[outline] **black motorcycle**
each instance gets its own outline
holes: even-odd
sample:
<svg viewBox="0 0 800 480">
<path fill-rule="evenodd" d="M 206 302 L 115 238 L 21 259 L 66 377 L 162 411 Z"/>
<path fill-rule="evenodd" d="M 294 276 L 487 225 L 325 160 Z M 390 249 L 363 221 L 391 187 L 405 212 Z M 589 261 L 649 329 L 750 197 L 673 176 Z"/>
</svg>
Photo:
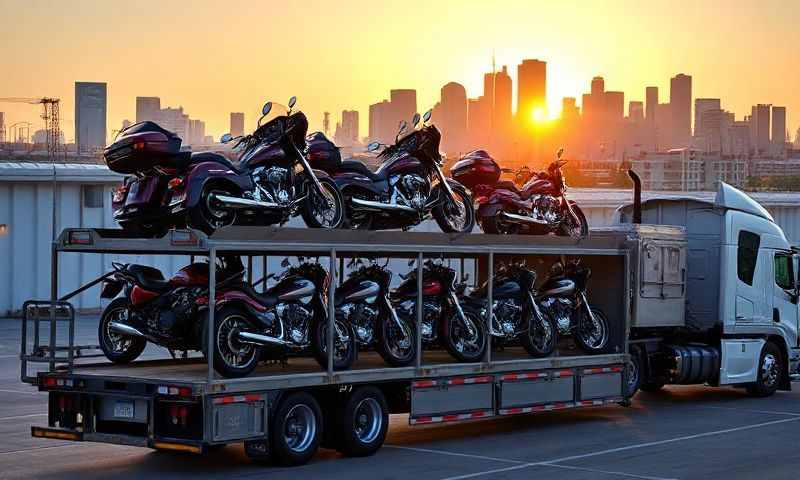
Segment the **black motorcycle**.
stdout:
<svg viewBox="0 0 800 480">
<path fill-rule="evenodd" d="M 408 320 L 399 317 L 389 297 L 389 291 L 392 274 L 386 267 L 373 262 L 366 264 L 360 259 L 353 259 L 347 266 L 352 267 L 359 265 L 336 290 L 335 299 L 337 320 L 349 323 L 361 348 L 375 347 L 386 363 L 393 366 L 401 365 L 408 361 L 407 356 L 414 338 L 413 325 Z"/>
<path fill-rule="evenodd" d="M 334 170 L 329 170 L 345 199 L 346 209 L 346 225 L 356 229 L 408 229 L 420 223 L 432 215 L 442 231 L 449 233 L 469 232 L 474 228 L 475 216 L 472 197 L 464 186 L 452 179 L 446 177 L 441 168 L 443 161 L 439 151 L 440 133 L 434 125 L 426 125 L 431 115 L 430 111 L 424 115 L 421 127 L 416 129 L 421 117 L 416 113 L 413 122 L 414 128 L 411 133 L 406 134 L 407 123 L 403 121 L 394 145 L 382 145 L 375 141 L 368 146 L 368 150 L 374 152 L 384 147 L 377 157 L 383 162 L 375 173 L 360 161 L 344 161 Z"/>
<path fill-rule="evenodd" d="M 489 325 L 489 333 L 496 339 L 492 345 L 510 344 L 518 340 L 530 355 L 537 358 L 551 355 L 557 344 L 557 333 L 552 318 L 542 312 L 534 299 L 535 295 L 534 286 L 537 277 L 536 272 L 518 263 L 512 263 L 499 266 L 494 277 L 492 292 L 492 322 L 487 322 L 488 281 L 464 297 L 464 309 L 465 315 L 476 318 Z"/>
<path fill-rule="evenodd" d="M 310 352 L 323 368 L 327 367 L 328 312 L 327 294 L 330 283 L 330 275 L 322 266 L 299 257 L 299 264 L 292 266 L 286 258 L 281 264 L 286 270 L 276 278 L 277 283 L 265 292 L 257 292 L 248 282 L 241 282 L 228 288 L 218 290 L 216 297 L 216 321 L 213 334 L 215 348 L 214 357 L 215 368 L 226 377 L 241 377 L 251 372 L 261 359 L 284 359 L 288 354 Z M 339 319 L 334 320 L 334 370 L 346 370 L 352 365 L 357 355 L 355 340 L 349 325 Z M 200 298 L 198 303 L 207 305 L 207 298 Z"/>
<path fill-rule="evenodd" d="M 423 267 L 422 296 L 423 302 L 421 332 L 423 346 L 443 345 L 450 354 L 460 362 L 478 362 L 482 360 L 487 344 L 486 331 L 482 322 L 477 318 L 464 314 L 458 294 L 463 288 L 457 280 L 456 271 L 441 263 L 426 260 Z M 416 338 L 418 286 L 417 268 L 402 277 L 403 281 L 392 293 L 392 300 L 396 306 L 399 317 L 414 327 L 414 338 Z M 402 360 L 395 363 L 399 366 L 410 364 L 416 352 L 416 341 L 412 341 Z M 413 259 L 408 265 L 415 265 Z"/>
<path fill-rule="evenodd" d="M 167 281 L 159 270 L 148 266 L 135 264 L 123 264 L 114 262 L 114 273 L 105 280 L 101 292 L 101 298 L 113 299 L 104 310 L 99 323 L 98 334 L 100 347 L 108 359 L 115 363 L 127 363 L 134 360 L 142 353 L 148 341 L 168 349 L 174 358 L 176 351 L 202 350 L 203 342 L 201 334 L 202 326 L 201 316 L 204 312 L 201 299 L 208 297 L 209 267 L 207 263 L 193 263 L 181 269 Z M 228 285 L 242 283 L 244 269 L 239 257 L 219 257 L 217 268 L 218 291 L 225 292 Z"/>
<path fill-rule="evenodd" d="M 610 333 L 610 327 L 608 319 L 601 310 L 589 304 L 586 294 L 588 281 L 592 271 L 581 264 L 579 259 L 566 262 L 566 267 L 560 260 L 552 265 L 548 278 L 539 289 L 536 299 L 542 312 L 554 320 L 559 336 L 572 335 L 577 344 L 588 353 L 605 353 L 609 347 Z"/>
</svg>

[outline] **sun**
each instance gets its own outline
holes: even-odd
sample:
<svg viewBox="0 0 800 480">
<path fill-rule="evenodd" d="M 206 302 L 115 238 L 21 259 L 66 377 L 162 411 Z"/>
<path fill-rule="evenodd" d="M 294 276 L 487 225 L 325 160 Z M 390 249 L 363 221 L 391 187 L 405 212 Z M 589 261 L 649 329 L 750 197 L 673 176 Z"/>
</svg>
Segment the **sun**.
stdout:
<svg viewBox="0 0 800 480">
<path fill-rule="evenodd" d="M 532 110 L 531 114 L 531 118 L 533 122 L 538 124 L 543 123 L 547 121 L 547 117 L 544 108 L 540 107 L 537 107 Z"/>
</svg>

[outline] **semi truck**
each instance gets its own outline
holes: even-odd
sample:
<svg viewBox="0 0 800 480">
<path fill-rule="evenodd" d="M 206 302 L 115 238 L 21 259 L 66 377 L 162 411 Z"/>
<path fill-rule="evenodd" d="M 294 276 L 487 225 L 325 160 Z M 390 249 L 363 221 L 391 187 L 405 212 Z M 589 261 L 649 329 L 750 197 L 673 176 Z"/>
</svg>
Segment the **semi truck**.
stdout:
<svg viewBox="0 0 800 480">
<path fill-rule="evenodd" d="M 798 366 L 798 257 L 769 213 L 743 193 L 723 183 L 713 204 L 690 198 L 641 200 L 638 184 L 632 204 L 620 207 L 618 225 L 593 230 L 586 238 L 439 234 L 420 232 L 315 231 L 289 228 L 229 227 L 208 236 L 196 231 L 174 230 L 161 239 L 126 238 L 119 230 L 65 229 L 53 245 L 51 299 L 28 301 L 24 307 L 21 359 L 21 379 L 48 393 L 48 424 L 31 426 L 34 437 L 122 444 L 199 453 L 231 443 L 243 443 L 247 456 L 293 466 L 307 462 L 320 447 L 336 449 L 344 455 L 361 456 L 375 453 L 385 440 L 389 414 L 407 414 L 410 425 L 455 422 L 617 404 L 628 405 L 638 389 L 654 391 L 668 384 L 703 384 L 741 387 L 760 397 L 791 387 L 790 376 Z M 556 261 L 578 257 L 592 272 L 587 294 L 589 303 L 609 318 L 610 340 L 603 354 L 586 355 L 568 338 L 563 338 L 553 356 L 533 359 L 520 347 L 494 345 L 492 335 L 482 362 L 458 363 L 438 349 L 421 348 L 422 308 L 417 308 L 417 354 L 412 367 L 388 368 L 373 351 L 361 351 L 351 370 L 334 371 L 329 357 L 327 372 L 307 357 L 292 357 L 263 365 L 247 378 L 231 379 L 217 377 L 210 358 L 195 357 L 139 360 L 123 366 L 97 361 L 92 346 L 75 344 L 75 316 L 69 298 L 103 281 L 103 276 L 74 292 L 58 296 L 59 258 L 73 253 L 113 255 L 153 253 L 207 257 L 212 265 L 220 254 L 246 256 L 250 277 L 260 258 L 264 277 L 269 257 L 292 256 L 320 257 L 332 277 L 327 298 L 332 319 L 336 284 L 346 273 L 344 259 L 365 256 L 388 258 L 394 267 L 415 259 L 419 282 L 426 257 L 455 264 L 462 278 L 492 286 L 496 264 L 521 261 L 541 272 Z M 214 311 L 215 274 L 209 269 L 209 311 Z M 486 305 L 491 318 L 493 304 L 490 286 Z M 421 284 L 417 305 L 423 304 Z"/>
</svg>

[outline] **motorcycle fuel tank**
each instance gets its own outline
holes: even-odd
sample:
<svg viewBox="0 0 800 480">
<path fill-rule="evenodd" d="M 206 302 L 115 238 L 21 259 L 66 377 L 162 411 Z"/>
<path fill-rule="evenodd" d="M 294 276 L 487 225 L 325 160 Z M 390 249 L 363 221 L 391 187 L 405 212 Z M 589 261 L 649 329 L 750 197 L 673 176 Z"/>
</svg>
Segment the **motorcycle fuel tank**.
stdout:
<svg viewBox="0 0 800 480">
<path fill-rule="evenodd" d="M 151 300 L 159 295 L 158 293 L 149 291 L 142 288 L 135 284 L 131 290 L 130 296 L 130 300 L 133 305 L 140 305 L 145 303 Z"/>
<path fill-rule="evenodd" d="M 208 275 L 208 264 L 204 263 L 195 263 L 185 266 L 180 270 L 170 279 L 170 283 L 176 286 L 207 285 L 209 280 Z"/>
<path fill-rule="evenodd" d="M 405 153 L 401 153 L 396 157 L 387 160 L 378 170 L 379 173 L 384 171 L 389 175 L 413 174 L 412 173 L 420 174 L 422 165 L 421 161 L 414 156 Z"/>
<path fill-rule="evenodd" d="M 522 291 L 522 289 L 518 283 L 514 281 L 503 281 L 499 283 L 496 283 L 493 287 L 492 295 L 493 299 L 508 298 L 516 297 L 520 295 Z M 486 285 L 483 285 L 472 295 L 484 298 L 488 295 Z"/>
<path fill-rule="evenodd" d="M 525 198 L 538 194 L 546 194 L 557 195 L 560 193 L 556 185 L 550 179 L 542 178 L 534 178 L 524 185 L 521 190 Z"/>
<path fill-rule="evenodd" d="M 542 288 L 540 294 L 542 296 L 561 296 L 565 297 L 573 295 L 576 287 L 575 282 L 567 278 L 549 280 Z"/>
<path fill-rule="evenodd" d="M 376 297 L 380 292 L 380 287 L 376 282 L 368 280 L 364 280 L 353 286 L 353 288 L 349 290 L 342 290 L 342 296 L 340 297 L 343 301 L 352 302 Z"/>
<path fill-rule="evenodd" d="M 315 292 L 316 288 L 313 282 L 309 280 L 301 278 L 292 278 L 290 277 L 280 282 L 272 289 L 271 293 L 276 294 L 280 301 L 287 301 L 296 300 L 312 296 Z"/>
</svg>

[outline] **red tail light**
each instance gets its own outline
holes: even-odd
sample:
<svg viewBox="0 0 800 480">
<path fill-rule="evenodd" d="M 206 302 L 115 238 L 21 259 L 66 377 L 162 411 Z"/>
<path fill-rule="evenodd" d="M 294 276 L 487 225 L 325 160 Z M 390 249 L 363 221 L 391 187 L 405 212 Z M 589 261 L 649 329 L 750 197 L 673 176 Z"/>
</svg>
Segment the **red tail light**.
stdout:
<svg viewBox="0 0 800 480">
<path fill-rule="evenodd" d="M 175 177 L 175 178 L 170 179 L 168 183 L 168 187 L 172 190 L 175 190 L 180 188 L 183 186 L 184 182 L 183 178 L 179 177 Z"/>
<path fill-rule="evenodd" d="M 146 147 L 146 143 L 144 142 L 137 142 L 133 144 L 133 149 L 136 150 L 144 150 Z"/>
</svg>

